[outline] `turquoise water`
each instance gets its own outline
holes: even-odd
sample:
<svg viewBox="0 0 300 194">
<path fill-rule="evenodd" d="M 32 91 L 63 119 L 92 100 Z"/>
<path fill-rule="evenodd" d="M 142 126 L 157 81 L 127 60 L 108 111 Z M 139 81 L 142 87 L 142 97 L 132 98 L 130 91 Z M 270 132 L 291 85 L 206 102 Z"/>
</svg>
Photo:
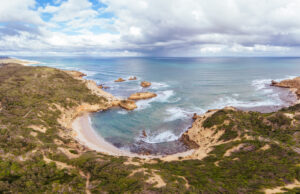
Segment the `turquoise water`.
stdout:
<svg viewBox="0 0 300 194">
<path fill-rule="evenodd" d="M 114 109 L 93 114 L 90 119 L 96 131 L 108 141 L 121 148 L 137 152 L 142 150 L 157 153 L 171 153 L 185 150 L 184 146 L 177 140 L 184 131 L 191 125 L 193 113 L 203 113 L 209 109 L 221 108 L 225 106 L 234 106 L 246 109 L 260 109 L 265 111 L 272 110 L 288 104 L 293 100 L 293 96 L 282 89 L 269 87 L 270 81 L 290 78 L 300 75 L 300 58 L 47 58 L 39 57 L 30 59 L 40 61 L 45 65 L 65 69 L 79 70 L 87 74 L 86 78 L 94 80 L 99 84 L 103 84 L 110 87 L 107 91 L 119 97 L 125 98 L 134 92 L 149 91 L 159 94 L 156 98 L 136 102 L 139 108 L 130 112 L 119 109 Z M 139 80 L 116 83 L 113 81 L 120 77 L 127 79 L 131 76 L 136 76 Z M 142 80 L 153 82 L 149 89 L 143 89 L 139 85 Z M 141 136 L 144 129 L 148 137 Z"/>
</svg>

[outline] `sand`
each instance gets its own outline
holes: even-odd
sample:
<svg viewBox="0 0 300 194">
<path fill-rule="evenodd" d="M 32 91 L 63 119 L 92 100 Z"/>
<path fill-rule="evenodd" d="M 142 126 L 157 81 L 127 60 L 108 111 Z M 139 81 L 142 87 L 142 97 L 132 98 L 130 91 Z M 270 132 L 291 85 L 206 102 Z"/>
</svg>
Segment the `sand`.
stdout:
<svg viewBox="0 0 300 194">
<path fill-rule="evenodd" d="M 129 156 L 134 157 L 136 154 L 124 151 L 107 142 L 107 141 L 96 133 L 92 127 L 90 122 L 88 113 L 87 113 L 82 116 L 76 118 L 72 124 L 72 128 L 74 129 L 76 133 L 75 138 L 81 143 L 89 148 L 93 150 L 112 155 L 119 156 Z"/>
<path fill-rule="evenodd" d="M 5 59 L 0 59 L 0 64 L 11 63 L 15 63 L 27 66 L 28 65 L 39 64 L 39 62 L 35 61 L 31 61 L 19 59 L 11 58 L 3 58 Z"/>
<path fill-rule="evenodd" d="M 136 157 L 144 159 L 150 159 L 159 158 L 165 161 L 169 161 L 178 160 L 179 157 L 185 157 L 191 155 L 194 151 L 195 150 L 191 150 L 184 152 L 165 156 L 159 155 L 142 155 L 129 152 L 116 147 L 110 143 L 105 140 L 104 138 L 97 134 L 95 130 L 92 127 L 90 122 L 89 115 L 90 114 L 86 113 L 81 116 L 77 117 L 72 123 L 72 127 L 75 132 L 75 134 L 74 138 L 82 144 L 89 148 L 89 149 L 97 151 L 105 154 L 117 156 L 121 156 Z"/>
</svg>

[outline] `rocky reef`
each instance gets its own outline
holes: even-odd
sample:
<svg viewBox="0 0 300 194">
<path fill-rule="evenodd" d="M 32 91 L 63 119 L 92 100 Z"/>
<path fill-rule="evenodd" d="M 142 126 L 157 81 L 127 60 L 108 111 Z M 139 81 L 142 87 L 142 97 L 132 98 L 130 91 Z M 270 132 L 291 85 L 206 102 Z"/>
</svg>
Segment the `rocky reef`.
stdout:
<svg viewBox="0 0 300 194">
<path fill-rule="evenodd" d="M 127 81 L 122 78 L 117 78 L 119 79 L 115 80 L 115 82 L 122 82 Z"/>
<path fill-rule="evenodd" d="M 127 99 L 132 100 L 139 100 L 152 98 L 157 96 L 157 94 L 150 92 L 141 92 L 137 93 L 131 94 L 129 98 Z"/>
<path fill-rule="evenodd" d="M 271 84 L 271 86 L 273 86 L 285 88 L 290 88 L 292 92 L 294 92 L 298 97 L 299 99 L 300 95 L 300 77 L 297 77 L 293 79 L 283 80 L 284 81 L 277 82 L 273 80 Z"/>
<path fill-rule="evenodd" d="M 137 108 L 137 106 L 135 102 L 136 101 L 130 100 L 122 100 L 119 102 L 119 106 L 127 110 L 133 110 Z"/>
</svg>

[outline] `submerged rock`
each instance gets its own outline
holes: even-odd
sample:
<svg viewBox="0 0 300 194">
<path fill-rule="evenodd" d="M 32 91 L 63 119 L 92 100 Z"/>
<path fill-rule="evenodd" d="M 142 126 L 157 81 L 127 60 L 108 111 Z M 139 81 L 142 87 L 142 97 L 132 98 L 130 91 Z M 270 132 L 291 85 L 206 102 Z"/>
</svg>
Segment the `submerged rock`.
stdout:
<svg viewBox="0 0 300 194">
<path fill-rule="evenodd" d="M 133 110 L 137 108 L 137 106 L 135 102 L 136 101 L 130 100 L 121 100 L 119 104 L 119 106 L 127 110 Z"/>
<path fill-rule="evenodd" d="M 146 81 L 142 81 L 140 85 L 145 88 L 146 87 L 150 87 L 151 85 L 151 83 Z"/>
<path fill-rule="evenodd" d="M 118 79 L 114 81 L 116 82 L 122 82 L 126 81 L 122 78 L 118 78 Z"/>
<path fill-rule="evenodd" d="M 138 79 L 134 76 L 132 77 L 130 77 L 129 80 L 136 80 Z"/>
<path fill-rule="evenodd" d="M 147 99 L 152 98 L 157 96 L 157 94 L 150 92 L 143 92 L 139 93 L 135 93 L 129 96 L 131 97 L 127 98 L 130 100 L 136 100 Z"/>
</svg>

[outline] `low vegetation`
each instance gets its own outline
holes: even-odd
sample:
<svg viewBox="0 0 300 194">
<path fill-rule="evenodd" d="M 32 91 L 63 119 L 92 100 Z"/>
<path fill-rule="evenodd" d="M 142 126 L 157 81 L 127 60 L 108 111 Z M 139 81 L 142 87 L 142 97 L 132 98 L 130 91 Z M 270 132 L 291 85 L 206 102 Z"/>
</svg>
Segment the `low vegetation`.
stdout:
<svg viewBox="0 0 300 194">
<path fill-rule="evenodd" d="M 272 113 L 265 114 L 254 112 L 246 112 L 228 109 L 219 110 L 203 122 L 203 128 L 213 128 L 225 131 L 218 141 L 224 142 L 218 145 L 202 160 L 180 158 L 176 161 L 164 161 L 157 159 L 147 162 L 140 158 L 114 157 L 88 150 L 79 144 L 69 136 L 64 136 L 69 130 L 59 124 L 58 119 L 62 115 L 61 108 L 70 109 L 82 103 L 94 104 L 99 103 L 106 104 L 106 99 L 91 94 L 83 82 L 75 79 L 63 71 L 46 67 L 29 67 L 16 64 L 7 64 L 0 67 L 0 193 L 263 193 L 264 189 L 286 185 L 300 179 L 300 104 Z M 154 173 L 164 181 L 165 185 L 160 187 L 148 180 Z M 300 188 L 296 188 L 282 190 L 289 193 L 298 193 Z"/>
</svg>

